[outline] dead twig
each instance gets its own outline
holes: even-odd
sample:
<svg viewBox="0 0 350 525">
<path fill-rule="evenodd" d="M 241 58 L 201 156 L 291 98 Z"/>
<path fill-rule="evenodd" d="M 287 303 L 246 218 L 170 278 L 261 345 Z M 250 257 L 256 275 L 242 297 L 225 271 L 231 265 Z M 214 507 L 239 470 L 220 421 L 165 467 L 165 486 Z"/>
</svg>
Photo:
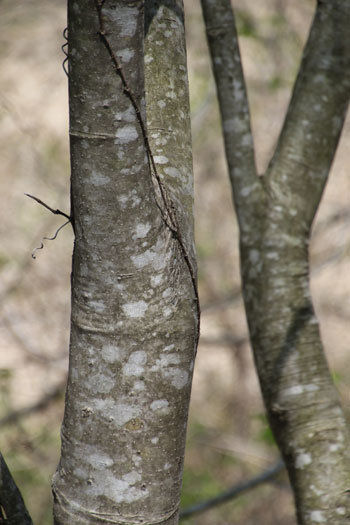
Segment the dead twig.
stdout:
<svg viewBox="0 0 350 525">
<path fill-rule="evenodd" d="M 40 199 L 30 194 L 26 193 L 25 194 L 25 195 L 34 200 L 41 205 L 47 209 L 52 213 L 57 215 L 61 215 L 67 218 L 69 223 L 70 221 L 71 223 L 71 219 L 70 215 L 67 214 L 58 209 L 55 210 L 45 203 Z"/>
<path fill-rule="evenodd" d="M 256 487 L 264 483 L 272 481 L 285 467 L 283 461 L 281 459 L 271 467 L 267 469 L 257 476 L 252 478 L 251 479 L 233 486 L 217 496 L 189 507 L 180 512 L 180 519 L 184 519 L 199 513 L 203 512 L 223 503 L 231 500 L 243 493 Z"/>
</svg>

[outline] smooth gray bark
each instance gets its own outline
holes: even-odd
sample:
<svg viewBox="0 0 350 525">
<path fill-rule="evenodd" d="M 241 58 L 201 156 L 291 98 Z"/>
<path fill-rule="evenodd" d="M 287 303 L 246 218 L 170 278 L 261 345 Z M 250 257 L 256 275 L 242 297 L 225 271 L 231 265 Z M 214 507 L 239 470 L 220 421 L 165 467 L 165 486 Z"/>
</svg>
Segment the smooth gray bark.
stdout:
<svg viewBox="0 0 350 525">
<path fill-rule="evenodd" d="M 286 118 L 274 156 L 265 175 L 257 178 L 252 160 L 254 153 L 249 126 L 248 108 L 233 15 L 229 0 L 202 0 L 209 44 L 219 97 L 227 159 L 240 231 L 241 267 L 245 305 L 256 366 L 270 423 L 284 458 L 295 495 L 298 524 L 328 523 L 345 524 L 350 520 L 350 490 L 349 433 L 343 412 L 329 372 L 310 295 L 309 280 L 308 247 L 311 225 L 321 198 L 342 129 L 350 94 L 350 1 L 319 2 Z"/>
<path fill-rule="evenodd" d="M 75 230 L 72 281 L 72 306 L 69 374 L 62 434 L 61 459 L 53 481 L 55 524 L 177 524 L 189 399 L 199 325 L 193 235 L 193 190 L 183 6 L 181 1 L 148 2 L 72 0 L 68 2 L 70 129 L 72 181 L 72 212 Z"/>
</svg>

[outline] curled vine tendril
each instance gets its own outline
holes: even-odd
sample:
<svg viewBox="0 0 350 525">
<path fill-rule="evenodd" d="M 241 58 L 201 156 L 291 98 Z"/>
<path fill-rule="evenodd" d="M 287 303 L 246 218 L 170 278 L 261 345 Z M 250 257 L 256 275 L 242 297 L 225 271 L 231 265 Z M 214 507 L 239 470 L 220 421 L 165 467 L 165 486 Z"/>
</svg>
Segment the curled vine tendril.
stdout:
<svg viewBox="0 0 350 525">
<path fill-rule="evenodd" d="M 31 255 L 33 259 L 36 259 L 36 255 L 35 255 L 37 251 L 42 249 L 44 248 L 44 244 L 43 242 L 44 240 L 48 240 L 52 241 L 56 239 L 60 230 L 64 228 L 70 221 L 71 220 L 68 220 L 58 228 L 55 233 L 53 237 L 50 237 L 44 236 L 42 239 L 40 246 L 34 249 Z"/>
<path fill-rule="evenodd" d="M 68 62 L 69 58 L 68 49 L 68 27 L 66 27 L 63 32 L 63 36 L 65 40 L 65 42 L 61 47 L 61 49 L 65 56 L 65 58 L 63 61 L 62 66 L 65 73 L 67 77 L 69 76 L 69 72 L 68 68 L 69 64 Z"/>
</svg>

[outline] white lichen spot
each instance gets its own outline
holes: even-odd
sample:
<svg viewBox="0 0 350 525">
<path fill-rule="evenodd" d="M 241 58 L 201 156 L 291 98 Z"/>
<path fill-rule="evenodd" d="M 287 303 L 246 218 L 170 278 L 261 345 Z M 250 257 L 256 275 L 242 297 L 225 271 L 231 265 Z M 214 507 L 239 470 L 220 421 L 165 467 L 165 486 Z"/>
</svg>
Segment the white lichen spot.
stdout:
<svg viewBox="0 0 350 525">
<path fill-rule="evenodd" d="M 140 416 L 141 412 L 141 407 L 131 405 L 129 401 L 124 403 L 121 400 L 118 404 L 114 399 L 109 398 L 103 399 L 99 398 L 95 398 L 91 404 L 94 411 L 99 413 L 99 414 L 102 419 L 114 424 L 119 427 L 123 426 L 125 424 L 132 419 Z"/>
<path fill-rule="evenodd" d="M 266 256 L 268 259 L 275 260 L 279 260 L 279 254 L 276 252 L 270 252 L 266 254 Z"/>
<path fill-rule="evenodd" d="M 109 456 L 105 454 L 101 453 L 94 453 L 90 454 L 87 454 L 85 458 L 86 458 L 86 462 L 91 465 L 94 469 L 98 470 L 102 470 L 106 468 L 110 467 L 114 464 L 114 460 Z"/>
<path fill-rule="evenodd" d="M 141 479 L 141 475 L 134 471 L 125 474 L 119 479 L 114 476 L 112 472 L 105 469 L 100 471 L 96 470 L 93 472 L 93 476 L 91 476 L 91 481 L 88 485 L 86 492 L 94 496 L 98 496 L 103 495 L 116 503 L 129 503 L 137 501 L 144 498 L 147 495 L 148 491 L 132 486 Z"/>
<path fill-rule="evenodd" d="M 80 7 L 78 2 L 74 2 L 73 6 L 73 10 L 76 14 L 80 14 L 81 12 Z"/>
<path fill-rule="evenodd" d="M 162 293 L 162 297 L 164 298 L 168 298 L 167 297 L 171 296 L 172 292 L 173 292 L 172 288 L 168 288 Z"/>
<path fill-rule="evenodd" d="M 95 393 L 106 393 L 110 392 L 115 385 L 115 380 L 111 377 L 105 374 L 100 373 L 90 374 L 88 380 L 84 381 L 84 385 L 88 390 L 92 390 Z"/>
<path fill-rule="evenodd" d="M 252 264 L 254 264 L 258 263 L 260 259 L 260 255 L 258 250 L 252 249 L 249 252 L 249 259 Z"/>
<path fill-rule="evenodd" d="M 306 465 L 309 465 L 312 461 L 311 455 L 308 453 L 300 453 L 297 457 L 295 467 L 299 469 L 303 469 Z"/>
<path fill-rule="evenodd" d="M 150 55 L 145 55 L 144 60 L 145 64 L 147 64 L 151 63 L 154 59 L 154 57 Z"/>
<path fill-rule="evenodd" d="M 138 132 L 135 126 L 128 124 L 118 129 L 115 134 L 116 140 L 115 139 L 115 144 L 125 144 L 133 141 L 137 139 L 138 137 Z"/>
<path fill-rule="evenodd" d="M 133 240 L 146 237 L 147 233 L 149 232 L 151 228 L 151 224 L 149 223 L 144 224 L 140 223 L 136 226 L 135 233 L 132 237 Z"/>
<path fill-rule="evenodd" d="M 336 509 L 336 513 L 342 516 L 346 514 L 346 508 L 344 507 L 339 507 Z"/>
<path fill-rule="evenodd" d="M 103 346 L 101 351 L 102 359 L 105 361 L 109 363 L 114 363 L 119 361 L 123 358 L 124 354 L 124 351 L 122 350 L 117 346 L 107 344 Z"/>
<path fill-rule="evenodd" d="M 151 439 L 151 443 L 155 445 L 159 442 L 159 437 L 155 437 Z"/>
<path fill-rule="evenodd" d="M 341 446 L 340 444 L 336 444 L 335 443 L 331 444 L 329 448 L 330 452 L 337 452 L 340 448 L 341 450 Z"/>
<path fill-rule="evenodd" d="M 139 255 L 131 256 L 131 259 L 133 263 L 137 268 L 141 269 L 149 265 L 153 266 L 153 269 L 157 271 L 162 269 L 166 266 L 166 261 L 162 250 L 163 246 L 162 241 L 158 239 L 153 249 L 149 249 Z"/>
<path fill-rule="evenodd" d="M 222 62 L 222 58 L 217 56 L 214 58 L 214 63 L 218 65 L 220 65 Z"/>
<path fill-rule="evenodd" d="M 323 491 L 317 488 L 315 485 L 311 484 L 310 487 L 310 488 L 317 496 L 321 496 L 323 493 Z"/>
<path fill-rule="evenodd" d="M 114 416 L 114 420 L 117 425 L 122 426 L 124 425 L 132 419 L 138 417 L 141 412 L 141 407 L 134 407 L 128 404 L 119 403 L 114 406 L 112 410 L 112 416 Z"/>
<path fill-rule="evenodd" d="M 175 345 L 173 344 L 169 344 L 171 345 L 167 345 L 163 350 L 166 352 L 168 352 L 175 348 Z"/>
<path fill-rule="evenodd" d="M 168 163 L 169 159 L 167 157 L 163 156 L 156 156 L 158 155 L 154 156 L 154 160 L 156 164 L 164 164 Z"/>
<path fill-rule="evenodd" d="M 150 407 L 152 411 L 157 411 L 161 410 L 163 412 L 167 410 L 169 406 L 169 402 L 168 401 L 164 399 L 159 399 L 161 400 L 156 400 L 151 403 Z"/>
<path fill-rule="evenodd" d="M 241 137 L 241 141 L 240 142 L 242 147 L 252 146 L 252 137 L 250 133 L 246 133 Z"/>
<path fill-rule="evenodd" d="M 167 461 L 164 465 L 163 469 L 165 470 L 169 470 L 171 468 L 171 464 L 169 463 Z"/>
<path fill-rule="evenodd" d="M 174 99 L 178 98 L 177 97 L 177 95 L 175 91 L 168 91 L 166 94 L 167 98 Z"/>
<path fill-rule="evenodd" d="M 95 186 L 101 186 L 105 185 L 110 182 L 110 178 L 94 170 L 93 170 L 90 175 L 88 181 Z"/>
<path fill-rule="evenodd" d="M 157 104 L 162 110 L 166 105 L 166 104 L 163 100 L 159 100 L 157 103 Z"/>
<path fill-rule="evenodd" d="M 151 276 L 151 286 L 156 287 L 160 285 L 163 281 L 163 279 L 162 275 Z"/>
<path fill-rule="evenodd" d="M 172 34 L 172 32 L 168 30 L 164 31 L 163 35 L 167 38 L 169 38 Z"/>
<path fill-rule="evenodd" d="M 118 51 L 118 54 L 121 58 L 124 63 L 128 63 L 134 55 L 134 50 L 133 50 L 129 48 L 125 48 L 125 49 Z"/>
<path fill-rule="evenodd" d="M 314 392 L 319 390 L 319 386 L 314 384 L 307 384 L 309 385 L 304 385 L 304 388 L 306 392 Z"/>
<path fill-rule="evenodd" d="M 324 512 L 319 510 L 315 510 L 310 512 L 310 520 L 315 522 L 317 523 L 321 523 L 326 522 L 326 517 L 324 516 Z"/>
<path fill-rule="evenodd" d="M 244 119 L 242 119 L 238 117 L 234 117 L 234 118 L 223 121 L 223 128 L 226 133 L 231 133 L 234 131 L 243 133 L 246 129 L 246 125 Z"/>
<path fill-rule="evenodd" d="M 138 380 L 137 382 L 136 380 L 133 386 L 133 390 L 137 392 L 139 392 L 145 390 L 145 385 L 144 381 Z"/>
<path fill-rule="evenodd" d="M 105 10 L 105 15 L 112 21 L 117 25 L 116 32 L 120 37 L 131 37 L 135 34 L 137 26 L 137 22 L 139 15 L 139 9 L 134 7 L 125 7 L 127 6 L 116 9 Z"/>
<path fill-rule="evenodd" d="M 123 475 L 122 478 L 124 480 L 128 482 L 130 486 L 138 482 L 139 480 L 140 482 L 142 478 L 139 472 L 135 471 L 132 471 L 128 473 Z"/>
<path fill-rule="evenodd" d="M 144 372 L 144 366 L 147 361 L 147 356 L 146 352 L 142 351 L 136 351 L 131 354 L 129 358 L 127 363 L 123 366 L 123 371 L 126 376 L 141 376 Z"/>
<path fill-rule="evenodd" d="M 168 307 L 163 310 L 163 316 L 166 318 L 170 318 L 173 312 L 173 310 L 169 307 Z"/>
<path fill-rule="evenodd" d="M 101 300 L 90 300 L 88 304 L 96 313 L 101 313 L 105 310 L 106 306 L 104 302 Z"/>
<path fill-rule="evenodd" d="M 302 394 L 304 390 L 302 386 L 303 385 L 295 385 L 291 387 L 284 390 L 283 393 L 284 396 L 293 396 Z"/>
<path fill-rule="evenodd" d="M 136 207 L 140 204 L 141 200 L 140 197 L 137 196 L 137 194 L 136 190 L 132 190 L 131 194 L 132 207 Z"/>
<path fill-rule="evenodd" d="M 184 177 L 182 177 L 180 171 L 175 167 L 166 167 L 164 170 L 164 172 L 168 175 L 177 179 L 182 180 L 185 182 Z"/>
<path fill-rule="evenodd" d="M 148 308 L 148 304 L 143 301 L 135 301 L 137 302 L 132 302 L 122 305 L 122 308 L 124 312 L 128 317 L 133 318 L 138 318 L 143 317 L 145 313 Z"/>
<path fill-rule="evenodd" d="M 172 369 L 163 370 L 162 375 L 165 377 L 170 379 L 172 385 L 177 389 L 181 389 L 188 384 L 189 376 L 188 372 L 187 371 L 176 368 Z"/>
<path fill-rule="evenodd" d="M 116 123 L 123 122 L 132 122 L 136 121 L 136 115 L 135 110 L 131 104 L 130 105 L 126 110 L 117 112 L 114 115 L 114 120 Z M 123 153 L 123 158 L 124 156 L 124 151 Z"/>
<path fill-rule="evenodd" d="M 240 191 L 240 195 L 243 197 L 248 197 L 253 190 L 255 189 L 255 185 L 249 185 L 251 186 L 247 186 Z"/>
<path fill-rule="evenodd" d="M 142 459 L 141 455 L 135 454 L 132 456 L 132 460 L 134 464 L 138 467 L 142 461 Z"/>
<path fill-rule="evenodd" d="M 174 353 L 173 354 L 161 355 L 160 360 L 159 358 L 156 362 L 156 367 L 157 365 L 161 368 L 168 367 L 169 365 L 178 364 L 180 363 L 180 356 Z"/>
</svg>

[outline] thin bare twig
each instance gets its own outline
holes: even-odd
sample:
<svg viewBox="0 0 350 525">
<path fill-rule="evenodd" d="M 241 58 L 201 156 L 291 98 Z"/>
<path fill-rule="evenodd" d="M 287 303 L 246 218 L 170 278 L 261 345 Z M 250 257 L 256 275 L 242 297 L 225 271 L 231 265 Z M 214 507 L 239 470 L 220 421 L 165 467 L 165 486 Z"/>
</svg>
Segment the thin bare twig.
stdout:
<svg viewBox="0 0 350 525">
<path fill-rule="evenodd" d="M 55 210 L 45 203 L 40 199 L 34 196 L 27 193 L 25 193 L 25 195 L 34 200 L 41 205 L 47 209 L 52 213 L 57 215 L 61 215 L 67 218 L 70 223 L 71 221 L 71 217 L 67 214 L 58 209 Z"/>
<path fill-rule="evenodd" d="M 203 512 L 223 503 L 231 500 L 243 493 L 256 487 L 264 483 L 269 482 L 275 478 L 285 467 L 283 461 L 279 460 L 276 464 L 262 472 L 261 474 L 246 481 L 235 485 L 225 491 L 217 496 L 202 502 L 189 507 L 180 512 L 180 519 L 184 519 L 196 514 Z"/>
</svg>

